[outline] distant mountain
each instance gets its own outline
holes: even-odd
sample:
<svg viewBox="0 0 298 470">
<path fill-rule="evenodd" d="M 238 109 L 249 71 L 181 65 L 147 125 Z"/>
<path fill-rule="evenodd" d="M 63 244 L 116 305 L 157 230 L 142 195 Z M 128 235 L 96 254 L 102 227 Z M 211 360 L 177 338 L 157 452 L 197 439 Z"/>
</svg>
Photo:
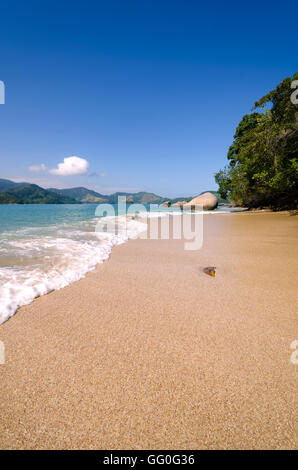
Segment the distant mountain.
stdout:
<svg viewBox="0 0 298 470">
<path fill-rule="evenodd" d="M 125 196 L 127 200 L 127 202 L 133 203 L 146 204 L 161 204 L 161 203 L 166 201 L 168 199 L 157 195 L 153 193 L 144 192 L 132 193 L 121 192 L 117 192 L 107 197 L 109 198 L 109 203 L 114 203 L 115 205 L 118 201 L 118 197 L 121 196 Z"/>
<path fill-rule="evenodd" d="M 64 197 L 70 197 L 78 202 L 85 203 L 98 203 L 109 202 L 109 197 L 83 187 L 77 187 L 73 188 L 61 189 L 52 188 L 48 188 L 48 191 L 52 192 Z"/>
<path fill-rule="evenodd" d="M 101 203 L 110 203 L 114 204 L 118 203 L 118 196 L 126 196 L 128 203 L 140 203 L 144 204 L 153 203 L 160 204 L 168 199 L 152 193 L 142 192 L 134 193 L 118 192 L 111 195 L 104 195 L 83 187 L 79 187 L 63 189 L 52 188 L 44 189 L 36 185 L 27 183 L 16 183 L 12 181 L 4 179 L 0 179 L 0 204 L 14 203 L 25 204 L 31 203 L 46 204 Z"/>
<path fill-rule="evenodd" d="M 0 204 L 16 203 L 23 204 L 64 204 L 87 203 L 105 203 L 118 204 L 118 196 L 126 196 L 127 203 L 152 204 L 161 204 L 166 201 L 170 201 L 172 204 L 182 200 L 189 201 L 195 196 L 181 197 L 172 199 L 159 196 L 153 193 L 143 192 L 132 193 L 122 192 L 117 192 L 111 195 L 104 195 L 95 191 L 82 187 L 78 187 L 63 189 L 52 188 L 44 189 L 37 185 L 26 183 L 17 183 L 10 180 L 0 179 Z M 219 203 L 229 201 L 222 199 L 216 191 L 209 191 L 214 194 L 218 199 Z"/>
<path fill-rule="evenodd" d="M 140 203 L 144 204 L 153 203 L 159 204 L 167 200 L 167 199 L 157 195 L 153 193 L 141 192 L 135 193 L 117 192 L 111 195 L 104 195 L 88 189 L 83 187 L 77 187 L 73 188 L 63 189 L 50 188 L 47 190 L 63 196 L 67 196 L 74 199 L 78 202 L 85 203 L 105 203 L 118 204 L 118 196 L 126 196 L 127 202 L 134 203 Z"/>
<path fill-rule="evenodd" d="M 169 199 L 169 202 L 170 200 L 171 204 L 173 204 L 179 201 L 184 201 L 188 202 L 192 199 L 193 199 L 194 196 L 190 196 L 186 197 L 182 196 L 180 197 L 178 197 L 173 199 Z"/>
<path fill-rule="evenodd" d="M 0 191 L 6 190 L 8 188 L 12 188 L 10 187 L 16 186 L 19 184 L 12 181 L 4 179 L 0 179 Z"/>
<path fill-rule="evenodd" d="M 62 196 L 53 193 L 38 186 L 38 185 L 26 183 L 16 183 L 12 181 L 8 180 L 0 179 L 0 204 L 17 204 L 15 203 L 22 204 L 71 204 L 78 202 L 70 197 Z"/>
</svg>

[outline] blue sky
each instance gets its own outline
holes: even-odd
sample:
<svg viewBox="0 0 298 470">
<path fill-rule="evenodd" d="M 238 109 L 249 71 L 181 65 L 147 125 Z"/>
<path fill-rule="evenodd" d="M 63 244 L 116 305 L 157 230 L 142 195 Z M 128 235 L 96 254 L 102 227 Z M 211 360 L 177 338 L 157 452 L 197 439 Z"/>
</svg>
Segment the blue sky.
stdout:
<svg viewBox="0 0 298 470">
<path fill-rule="evenodd" d="M 214 173 L 226 164 L 226 154 L 239 119 L 252 109 L 254 101 L 275 87 L 281 80 L 297 71 L 297 5 L 276 1 L 225 2 L 175 1 L 87 1 L 81 2 L 33 1 L 1 3 L 0 56 L 0 78 L 6 85 L 5 104 L 0 106 L 0 177 L 33 182 L 45 187 L 60 187 L 85 186 L 104 193 L 144 190 L 171 197 L 197 194 L 204 190 L 215 189 Z M 69 156 L 77 156 L 87 160 L 89 165 L 82 174 L 64 174 L 56 169 Z"/>
</svg>

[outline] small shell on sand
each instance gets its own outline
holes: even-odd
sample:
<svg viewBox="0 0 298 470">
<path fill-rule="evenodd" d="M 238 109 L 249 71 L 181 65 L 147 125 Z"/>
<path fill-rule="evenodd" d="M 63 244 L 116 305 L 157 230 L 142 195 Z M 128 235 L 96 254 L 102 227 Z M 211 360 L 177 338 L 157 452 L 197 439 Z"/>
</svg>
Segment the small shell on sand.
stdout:
<svg viewBox="0 0 298 470">
<path fill-rule="evenodd" d="M 216 267 L 205 267 L 203 270 L 204 273 L 209 275 L 213 277 L 215 277 L 215 275 Z"/>
</svg>

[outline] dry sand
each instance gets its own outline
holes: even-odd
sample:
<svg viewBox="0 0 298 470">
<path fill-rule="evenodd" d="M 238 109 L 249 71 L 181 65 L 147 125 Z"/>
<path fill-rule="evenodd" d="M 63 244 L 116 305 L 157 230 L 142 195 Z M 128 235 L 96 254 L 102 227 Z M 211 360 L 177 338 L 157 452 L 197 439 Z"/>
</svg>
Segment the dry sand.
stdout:
<svg viewBox="0 0 298 470">
<path fill-rule="evenodd" d="M 134 240 L 115 248 L 110 259 L 80 281 L 68 287 L 37 299 L 30 305 L 22 308 L 8 321 L 0 327 L 0 339 L 4 341 L 6 349 L 6 364 L 0 365 L 1 383 L 0 447 L 8 449 L 69 449 L 76 448 L 101 449 L 193 449 L 295 448 L 294 420 L 296 375 L 294 366 L 290 361 L 290 344 L 296 338 L 298 261 L 297 238 L 298 218 L 284 214 L 242 214 L 205 216 L 204 245 L 200 251 L 183 251 L 183 241 Z M 213 279 L 202 272 L 202 267 L 217 265 L 217 276 Z"/>
</svg>

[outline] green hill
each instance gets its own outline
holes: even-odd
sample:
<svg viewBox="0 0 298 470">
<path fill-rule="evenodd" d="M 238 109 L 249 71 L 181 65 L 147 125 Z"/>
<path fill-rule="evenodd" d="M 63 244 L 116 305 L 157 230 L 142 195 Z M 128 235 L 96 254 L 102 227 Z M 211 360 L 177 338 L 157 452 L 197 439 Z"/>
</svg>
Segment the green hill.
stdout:
<svg viewBox="0 0 298 470">
<path fill-rule="evenodd" d="M 7 194 L 3 192 L 0 192 L 0 204 L 15 204 L 20 203 L 20 200 L 15 196 Z"/>
<path fill-rule="evenodd" d="M 144 204 L 153 203 L 160 204 L 168 199 L 157 195 L 153 193 L 141 192 L 136 193 L 118 192 L 111 195 L 104 195 L 88 189 L 83 187 L 74 187 L 76 188 L 59 189 L 53 188 L 49 188 L 48 191 L 55 193 L 61 196 L 65 196 L 70 197 L 81 203 L 105 203 L 118 204 L 118 196 L 126 196 L 127 202 L 134 203 L 140 203 Z"/>
<path fill-rule="evenodd" d="M 101 194 L 83 187 L 73 187 L 75 188 L 60 189 L 52 188 L 48 188 L 48 191 L 52 192 L 64 197 L 68 197 L 82 203 L 99 203 L 108 202 L 108 196 Z"/>
<path fill-rule="evenodd" d="M 128 203 L 139 203 L 146 204 L 153 203 L 160 204 L 168 199 L 152 193 L 142 192 L 135 193 L 117 192 L 111 195 L 104 195 L 92 190 L 83 187 L 79 187 L 62 189 L 53 188 L 43 189 L 37 185 L 26 183 L 16 183 L 12 181 L 4 179 L 0 179 L 0 204 L 16 203 L 23 204 L 27 204 L 34 203 L 39 204 L 94 203 L 109 203 L 114 204 L 118 203 L 118 196 L 126 196 Z"/>
<path fill-rule="evenodd" d="M 163 197 L 152 193 L 142 191 L 135 193 L 119 192 L 109 195 L 104 195 L 95 191 L 82 187 L 78 187 L 62 189 L 52 188 L 44 189 L 37 185 L 26 183 L 18 183 L 4 179 L 0 179 L 0 204 L 18 203 L 21 204 L 64 204 L 87 203 L 93 203 L 97 204 L 104 203 L 118 204 L 118 196 L 126 196 L 127 203 L 148 204 L 161 204 L 166 201 L 170 201 L 173 204 L 178 201 L 184 200 L 189 201 L 196 196 L 181 197 L 172 199 Z M 214 191 L 209 192 L 215 194 L 220 203 L 229 201 L 221 198 L 218 192 Z"/>
<path fill-rule="evenodd" d="M 0 179 L 0 191 L 3 191 L 9 188 L 11 188 L 16 186 L 20 183 L 16 183 L 10 180 L 2 179 Z"/>
<path fill-rule="evenodd" d="M 70 204 L 77 203 L 77 201 L 69 197 L 57 195 L 59 194 L 53 194 L 53 193 L 38 186 L 38 185 L 26 183 L 15 183 L 8 180 L 0 180 L 0 203 L 5 204 L 15 203 L 24 204 Z"/>
<path fill-rule="evenodd" d="M 107 197 L 108 198 L 108 202 L 114 204 L 118 203 L 118 197 L 121 196 L 126 196 L 128 202 L 132 203 L 147 204 L 153 203 L 156 204 L 160 204 L 168 199 L 157 195 L 153 193 L 141 192 L 135 193 L 117 192 Z"/>
</svg>

